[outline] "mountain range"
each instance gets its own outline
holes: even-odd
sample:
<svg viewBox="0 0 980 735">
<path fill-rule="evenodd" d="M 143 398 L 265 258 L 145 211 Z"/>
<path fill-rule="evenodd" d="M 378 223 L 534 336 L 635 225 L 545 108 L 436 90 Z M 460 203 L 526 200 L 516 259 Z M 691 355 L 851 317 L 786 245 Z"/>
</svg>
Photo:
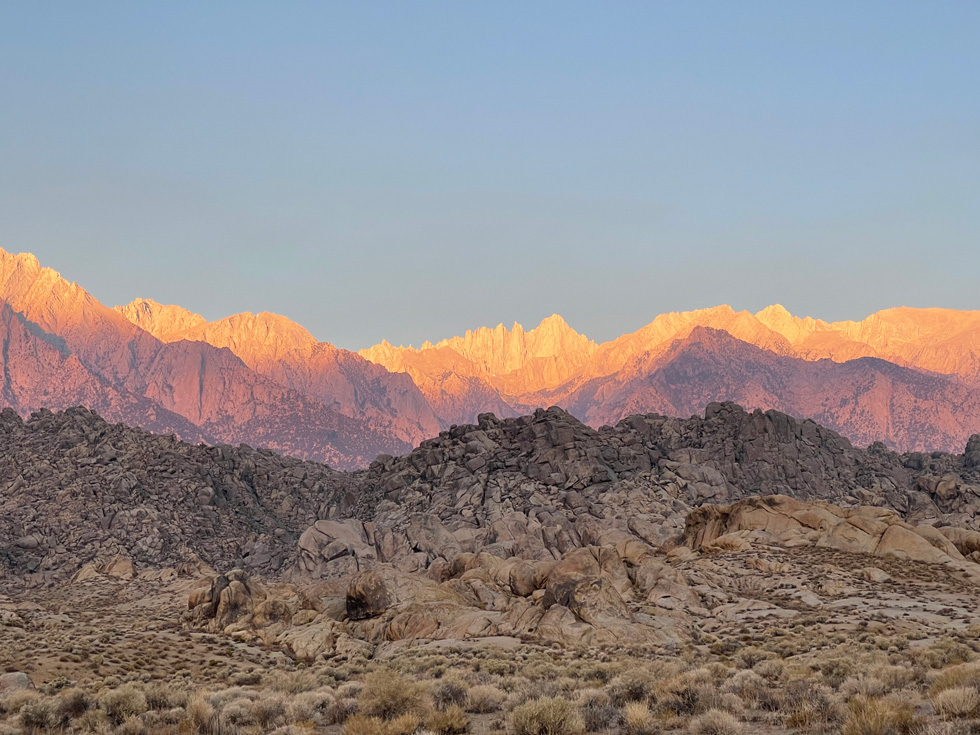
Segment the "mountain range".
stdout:
<svg viewBox="0 0 980 735">
<path fill-rule="evenodd" d="M 379 454 L 400 454 L 451 425 L 473 422 L 480 413 L 513 416 L 556 404 L 591 425 L 613 424 L 634 413 L 696 414 L 712 401 L 728 401 L 814 419 L 863 446 L 878 441 L 899 451 L 959 450 L 980 426 L 980 311 L 896 308 L 880 311 L 861 321 L 830 322 L 794 316 L 777 304 L 754 314 L 727 306 L 658 316 L 644 328 L 601 344 L 581 335 L 555 314 L 528 331 L 519 324 L 478 329 L 417 348 L 382 343 L 355 353 L 321 342 L 294 321 L 268 312 L 238 314 L 213 322 L 184 308 L 143 298 L 111 309 L 28 254 L 0 252 L 0 336 L 2 340 L 0 402 L 24 415 L 41 408 L 56 409 L 82 404 L 108 418 L 195 442 L 249 444 L 346 468 L 364 467 Z"/>
</svg>

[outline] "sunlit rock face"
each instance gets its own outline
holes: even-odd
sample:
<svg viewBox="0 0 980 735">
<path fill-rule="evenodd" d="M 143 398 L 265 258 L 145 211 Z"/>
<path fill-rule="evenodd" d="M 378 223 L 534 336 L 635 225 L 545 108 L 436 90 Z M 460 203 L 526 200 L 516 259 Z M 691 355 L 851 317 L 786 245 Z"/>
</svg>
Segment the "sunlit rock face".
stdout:
<svg viewBox="0 0 980 735">
<path fill-rule="evenodd" d="M 164 306 L 143 299 L 116 309 L 140 325 L 140 320 L 163 341 L 172 342 L 182 341 L 201 342 L 219 348 L 227 348 L 254 372 L 348 417 L 359 420 L 412 446 L 439 431 L 440 425 L 426 399 L 412 380 L 402 373 L 392 373 L 354 353 L 317 340 L 303 327 L 285 317 L 267 312 L 237 314 L 211 323 L 178 307 Z"/>
<path fill-rule="evenodd" d="M 864 446 L 878 440 L 898 450 L 957 450 L 980 425 L 980 313 L 937 309 L 888 309 L 858 322 L 832 322 L 796 317 L 777 304 L 754 314 L 727 306 L 661 315 L 641 329 L 598 345 L 555 314 L 528 331 L 519 324 L 478 329 L 417 348 L 381 343 L 356 354 L 322 341 L 288 318 L 266 312 L 238 314 L 212 322 L 184 308 L 143 298 L 111 310 L 29 254 L 0 253 L 0 327 L 5 333 L 3 401 L 23 415 L 42 407 L 56 409 L 82 403 L 109 417 L 197 441 L 244 442 L 346 467 L 366 466 L 379 453 L 401 453 L 454 424 L 472 423 L 481 412 L 509 417 L 557 404 L 596 428 L 635 413 L 695 414 L 713 401 L 726 400 L 815 419 Z"/>
<path fill-rule="evenodd" d="M 502 415 L 558 404 L 595 426 L 615 422 L 631 413 L 654 411 L 682 416 L 699 412 L 712 400 L 732 400 L 751 407 L 771 408 L 817 419 L 863 445 L 877 440 L 902 450 L 957 449 L 980 424 L 980 312 L 905 308 L 884 310 L 860 322 L 835 322 L 795 317 L 778 304 L 754 314 L 722 306 L 689 312 L 662 314 L 642 329 L 598 345 L 572 330 L 559 316 L 551 317 L 527 333 L 521 327 L 482 329 L 417 349 L 380 344 L 360 353 L 391 370 L 410 374 L 444 423 L 458 423 L 486 410 Z"/>
<path fill-rule="evenodd" d="M 389 422 L 344 414 L 332 403 L 315 399 L 249 367 L 230 350 L 199 341 L 174 337 L 174 326 L 201 323 L 188 312 L 174 308 L 155 309 L 148 301 L 116 311 L 104 306 L 77 284 L 68 282 L 29 254 L 14 255 L 0 251 L 0 298 L 4 303 L 1 328 L 5 333 L 3 402 L 23 415 L 40 408 L 58 409 L 81 404 L 97 409 L 109 419 L 177 435 L 188 440 L 252 444 L 345 467 L 364 466 L 380 452 L 398 452 L 410 448 L 414 441 L 398 434 Z M 418 393 L 402 376 L 390 377 L 411 396 Z M 165 342 L 131 321 L 133 317 L 168 338 Z M 368 375 L 381 370 L 359 359 Z M 418 428 L 418 436 L 430 432 L 432 425 Z"/>
</svg>

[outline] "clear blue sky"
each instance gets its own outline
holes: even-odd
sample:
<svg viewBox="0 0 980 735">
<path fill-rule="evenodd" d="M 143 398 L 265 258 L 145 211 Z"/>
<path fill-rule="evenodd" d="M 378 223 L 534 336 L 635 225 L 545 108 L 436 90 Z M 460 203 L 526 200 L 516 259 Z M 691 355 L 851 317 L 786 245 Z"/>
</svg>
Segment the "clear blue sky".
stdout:
<svg viewBox="0 0 980 735">
<path fill-rule="evenodd" d="M 563 2 L 156 2 L 3 2 L 0 26 L 0 247 L 31 252 L 111 305 L 144 296 L 185 306 L 213 319 L 244 310 L 283 312 L 321 338 L 352 350 L 380 340 L 420 343 L 496 322 L 533 324 L 555 311 L 598 340 L 636 329 L 661 312 L 727 303 L 754 310 L 778 301 L 794 312 L 838 320 L 896 305 L 980 307 L 980 4 L 973 2 Z"/>
</svg>

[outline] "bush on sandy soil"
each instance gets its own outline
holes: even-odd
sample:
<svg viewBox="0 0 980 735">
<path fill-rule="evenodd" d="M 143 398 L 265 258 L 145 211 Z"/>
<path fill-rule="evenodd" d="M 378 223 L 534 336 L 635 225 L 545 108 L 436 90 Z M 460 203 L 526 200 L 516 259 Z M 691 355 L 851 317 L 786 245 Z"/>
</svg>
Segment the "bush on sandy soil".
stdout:
<svg viewBox="0 0 980 735">
<path fill-rule="evenodd" d="M 358 713 L 359 706 L 356 699 L 346 698 L 337 698 L 334 702 L 327 706 L 324 716 L 325 724 L 344 724 L 349 718 Z"/>
<path fill-rule="evenodd" d="M 369 717 L 362 715 L 355 715 L 348 719 L 343 730 L 344 735 L 414 735 L 419 728 L 420 724 L 418 717 L 413 714 L 405 714 L 387 721 L 377 717 Z"/>
<path fill-rule="evenodd" d="M 263 685 L 276 691 L 293 694 L 313 690 L 320 687 L 321 683 L 313 672 L 307 671 L 296 671 L 290 672 L 276 671 L 263 678 Z"/>
<path fill-rule="evenodd" d="M 265 692 L 251 704 L 251 714 L 254 721 L 267 731 L 285 723 L 286 703 L 286 698 L 281 692 Z"/>
<path fill-rule="evenodd" d="M 870 698 L 878 698 L 883 696 L 890 691 L 890 687 L 886 683 L 874 676 L 863 673 L 849 677 L 841 683 L 839 690 L 841 694 L 846 700 L 850 700 L 856 696 L 861 695 Z"/>
<path fill-rule="evenodd" d="M 591 688 L 578 691 L 577 704 L 587 732 L 597 732 L 617 725 L 622 717 L 621 709 L 612 704 L 609 694 L 604 690 Z"/>
<path fill-rule="evenodd" d="M 144 693 L 148 708 L 152 710 L 168 710 L 173 708 L 186 706 L 188 698 L 188 693 L 184 690 L 165 683 L 157 683 L 145 688 Z"/>
<path fill-rule="evenodd" d="M 426 719 L 426 728 L 437 735 L 459 735 L 468 731 L 469 721 L 463 709 L 458 704 L 451 704 L 443 710 L 433 710 Z"/>
<path fill-rule="evenodd" d="M 645 702 L 649 699 L 654 682 L 651 677 L 641 674 L 634 673 L 614 678 L 608 686 L 607 691 L 612 704 L 618 707 L 622 707 L 631 702 Z"/>
<path fill-rule="evenodd" d="M 723 690 L 736 694 L 747 706 L 754 706 L 758 703 L 761 693 L 769 689 L 770 685 L 760 674 L 751 670 L 743 670 L 738 672 L 724 683 Z"/>
<path fill-rule="evenodd" d="M 201 735 L 220 735 L 221 725 L 219 714 L 203 693 L 199 693 L 189 699 L 186 709 L 186 722 L 191 732 Z"/>
<path fill-rule="evenodd" d="M 124 720 L 114 731 L 114 735 L 145 735 L 147 731 L 144 721 L 139 716 L 131 715 Z"/>
<path fill-rule="evenodd" d="M 705 694 L 716 691 L 717 687 L 713 682 L 711 673 L 703 668 L 687 672 L 656 682 L 651 696 L 657 710 L 664 713 L 672 713 L 678 715 L 692 715 L 698 711 Z"/>
<path fill-rule="evenodd" d="M 960 719 L 972 716 L 980 709 L 980 694 L 974 687 L 952 687 L 941 691 L 933 695 L 931 699 L 934 710 L 943 720 Z"/>
<path fill-rule="evenodd" d="M 0 698 L 0 714 L 11 715 L 17 714 L 27 702 L 36 699 L 40 696 L 36 691 L 30 690 L 16 690 Z"/>
<path fill-rule="evenodd" d="M 946 689 L 968 686 L 975 687 L 980 686 L 980 665 L 974 662 L 947 667 L 941 671 L 934 677 L 930 686 L 930 694 L 934 695 Z"/>
<path fill-rule="evenodd" d="M 358 698 L 360 712 L 369 717 L 377 717 L 384 720 L 392 720 L 402 715 L 411 714 L 418 716 L 424 713 L 427 704 L 424 690 L 420 685 L 388 670 L 380 670 L 368 676 Z"/>
<path fill-rule="evenodd" d="M 881 665 L 873 669 L 871 673 L 874 677 L 883 683 L 889 692 L 901 689 L 910 685 L 915 681 L 916 677 L 915 671 L 906 666 L 892 665 Z"/>
<path fill-rule="evenodd" d="M 531 700 L 515 708 L 511 714 L 510 720 L 514 735 L 582 735 L 585 731 L 584 723 L 572 703 L 564 698 L 555 697 Z"/>
<path fill-rule="evenodd" d="M 20 709 L 20 719 L 22 728 L 28 733 L 46 733 L 58 724 L 57 709 L 57 701 L 53 698 L 34 697 L 24 702 Z"/>
<path fill-rule="evenodd" d="M 312 691 L 299 693 L 290 699 L 286 704 L 286 715 L 288 720 L 295 723 L 316 721 L 323 720 L 328 709 L 335 701 L 332 690 L 327 687 Z"/>
<path fill-rule="evenodd" d="M 623 728 L 625 735 L 656 735 L 659 731 L 654 718 L 647 704 L 640 702 L 632 702 L 625 705 L 623 709 Z"/>
<path fill-rule="evenodd" d="M 688 732 L 692 735 L 737 735 L 743 731 L 742 723 L 734 716 L 729 713 L 718 710 L 710 710 L 692 719 L 688 727 Z"/>
<path fill-rule="evenodd" d="M 787 687 L 784 703 L 787 713 L 786 726 L 812 731 L 821 731 L 841 722 L 844 717 L 844 708 L 840 697 L 824 684 L 807 681 L 798 681 Z"/>
<path fill-rule="evenodd" d="M 466 700 L 466 711 L 476 713 L 490 713 L 498 711 L 501 707 L 506 697 L 505 693 L 500 689 L 492 685 L 478 685 L 468 690 Z"/>
<path fill-rule="evenodd" d="M 125 684 L 117 688 L 106 691 L 99 697 L 99 704 L 111 721 L 118 725 L 131 715 L 141 715 L 146 712 L 148 708 L 146 696 L 142 690 L 133 684 Z"/>
<path fill-rule="evenodd" d="M 842 728 L 841 735 L 909 735 L 921 727 L 922 722 L 915 714 L 914 708 L 908 703 L 894 696 L 879 698 L 870 698 L 858 695 L 849 704 L 849 712 Z"/>
<path fill-rule="evenodd" d="M 467 687 L 465 683 L 455 679 L 443 679 L 434 685 L 430 693 L 434 704 L 439 710 L 444 710 L 453 705 L 462 706 L 467 700 Z"/>
<path fill-rule="evenodd" d="M 751 669 L 761 662 L 775 658 L 775 654 L 755 646 L 747 646 L 740 649 L 735 657 L 736 660 L 743 669 Z"/>
<path fill-rule="evenodd" d="M 59 696 L 58 707 L 58 718 L 61 723 L 65 723 L 69 722 L 73 719 L 80 717 L 93 707 L 93 699 L 88 693 L 81 689 L 75 688 L 63 690 Z"/>
<path fill-rule="evenodd" d="M 779 682 L 784 678 L 787 666 L 783 661 L 771 659 L 766 659 L 756 664 L 750 669 L 768 681 L 773 682 Z"/>
</svg>

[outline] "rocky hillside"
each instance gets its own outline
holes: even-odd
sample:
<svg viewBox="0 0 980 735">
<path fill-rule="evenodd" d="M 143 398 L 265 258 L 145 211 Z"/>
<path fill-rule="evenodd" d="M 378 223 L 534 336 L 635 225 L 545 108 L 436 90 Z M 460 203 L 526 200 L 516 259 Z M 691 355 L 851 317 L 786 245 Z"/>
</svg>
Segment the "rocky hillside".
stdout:
<svg viewBox="0 0 980 735">
<path fill-rule="evenodd" d="M 105 421 L 86 409 L 37 413 L 26 422 L 8 409 L 0 417 L 0 589 L 20 600 L 32 588 L 139 578 L 139 583 L 195 577 L 186 624 L 275 646 L 301 659 L 380 655 L 399 642 L 482 640 L 585 646 L 677 646 L 768 620 L 811 619 L 829 633 L 843 625 L 869 624 L 893 608 L 906 612 L 901 629 L 914 636 L 934 636 L 969 613 L 980 578 L 980 436 L 973 436 L 963 454 L 895 454 L 880 444 L 862 450 L 829 429 L 776 412 L 747 412 L 733 403 L 714 403 L 704 415 L 684 419 L 638 414 L 596 431 L 557 407 L 506 420 L 484 413 L 477 424 L 456 426 L 401 457 L 382 455 L 365 471 L 349 473 L 247 447 L 193 445 Z M 870 607 L 853 595 L 894 578 L 903 584 Z M 945 588 L 933 585 L 940 564 Z"/>
<path fill-rule="evenodd" d="M 657 546 L 682 532 L 688 511 L 705 503 L 727 503 L 751 496 L 782 494 L 801 499 L 889 507 L 911 523 L 944 523 L 973 528 L 980 503 L 980 437 L 973 437 L 967 455 L 919 454 L 898 455 L 879 444 L 865 450 L 854 448 L 847 439 L 811 421 L 800 421 L 776 411 L 748 413 L 734 403 L 710 404 L 704 416 L 682 419 L 636 414 L 611 427 L 594 430 L 557 407 L 510 420 L 482 414 L 478 424 L 454 427 L 402 457 L 380 457 L 362 478 L 353 506 L 342 500 L 334 516 L 356 516 L 355 535 L 360 534 L 361 554 L 374 553 L 380 560 L 424 567 L 455 552 L 483 550 L 540 559 L 553 559 L 572 548 L 636 539 Z M 315 575 L 327 575 L 347 562 L 336 557 L 325 563 L 319 547 L 328 547 L 335 536 L 309 532 L 310 543 L 300 548 L 301 567 Z M 375 530 L 364 536 L 359 523 L 370 523 Z"/>
<path fill-rule="evenodd" d="M 124 557 L 141 570 L 198 563 L 266 569 L 279 568 L 304 529 L 330 512 L 325 505 L 355 483 L 357 477 L 336 472 L 324 465 L 287 458 L 272 452 L 241 447 L 195 445 L 105 421 L 87 409 L 77 408 L 60 413 L 40 412 L 25 421 L 8 408 L 0 416 L 0 574 L 31 575 L 38 582 L 73 574 L 84 564 L 108 565 L 117 557 Z"/>
<path fill-rule="evenodd" d="M 967 454 L 895 454 L 878 444 L 864 451 L 826 428 L 773 411 L 748 413 L 733 404 L 712 404 L 704 416 L 681 419 L 652 415 L 634 415 L 612 427 L 594 430 L 557 407 L 509 420 L 483 414 L 478 424 L 454 427 L 402 457 L 380 456 L 366 472 L 347 473 L 247 447 L 193 445 L 105 421 L 87 409 L 38 413 L 25 422 L 9 409 L 0 420 L 0 501 L 0 557 L 7 572 L 65 576 L 89 561 L 104 565 L 120 554 L 132 560 L 138 569 L 178 565 L 194 558 L 216 567 L 243 566 L 265 574 L 286 573 L 306 578 L 336 578 L 372 559 L 416 571 L 469 550 L 542 560 L 556 558 L 570 549 L 634 539 L 657 547 L 680 534 L 692 507 L 778 493 L 801 499 L 890 508 L 908 522 L 977 527 L 976 513 L 980 499 L 980 438 L 972 439 Z"/>
</svg>

